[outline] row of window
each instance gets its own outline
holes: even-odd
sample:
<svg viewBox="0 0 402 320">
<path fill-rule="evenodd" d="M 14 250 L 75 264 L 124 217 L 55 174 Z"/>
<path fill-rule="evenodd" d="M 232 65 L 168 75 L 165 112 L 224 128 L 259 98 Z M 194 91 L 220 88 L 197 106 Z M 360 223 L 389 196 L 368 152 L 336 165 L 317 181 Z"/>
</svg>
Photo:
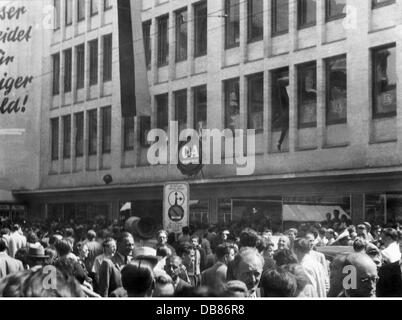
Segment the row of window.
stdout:
<svg viewBox="0 0 402 320">
<path fill-rule="evenodd" d="M 383 47 L 372 49 L 372 63 L 373 81 L 372 85 L 373 99 L 373 118 L 396 116 L 396 49 L 394 44 Z M 333 57 L 325 60 L 326 124 L 329 125 L 347 123 L 347 55 Z M 317 63 L 313 61 L 297 66 L 297 104 L 298 128 L 316 127 L 317 123 Z M 286 130 L 289 126 L 289 68 L 283 68 L 271 71 L 272 112 L 271 123 L 273 131 Z M 247 76 L 247 129 L 254 129 L 258 132 L 263 130 L 264 90 L 263 72 Z M 240 78 L 236 78 L 223 81 L 225 116 L 224 120 L 225 128 L 234 130 L 242 128 L 240 113 Z M 194 119 L 193 128 L 197 129 L 206 128 L 207 111 L 206 106 L 206 86 L 193 88 L 194 104 Z M 180 130 L 185 128 L 187 124 L 187 89 L 174 92 L 174 120 L 178 121 Z M 168 130 L 168 94 L 156 95 L 157 115 L 157 128 Z"/>
<path fill-rule="evenodd" d="M 75 114 L 74 115 L 74 120 L 72 124 L 72 116 L 68 115 L 61 117 L 62 129 L 62 155 L 63 159 L 71 159 L 71 129 L 74 128 L 74 143 L 75 157 L 78 158 L 84 156 L 84 112 L 80 112 Z M 101 154 L 109 154 L 111 151 L 111 106 L 100 108 L 101 126 Z M 87 121 L 88 125 L 87 129 L 88 139 L 88 155 L 97 155 L 97 149 L 98 125 L 97 119 L 99 110 L 95 109 L 87 111 Z M 53 118 L 51 121 L 51 160 L 54 161 L 59 159 L 59 118 Z"/>
<path fill-rule="evenodd" d="M 54 0 L 55 15 L 54 20 L 54 30 L 59 30 L 61 23 L 61 6 L 64 2 L 64 20 L 65 26 L 71 25 L 73 20 L 73 0 L 64 0 L 62 3 L 62 0 Z M 85 4 L 86 0 L 77 0 L 77 10 L 76 15 L 78 23 L 79 22 L 85 19 Z M 91 16 L 96 16 L 99 12 L 99 0 L 90 0 L 90 4 L 89 8 Z M 106 11 L 112 9 L 112 0 L 100 0 L 103 1 L 103 10 Z"/>
<path fill-rule="evenodd" d="M 225 48 L 229 49 L 240 45 L 240 8 L 241 0 L 225 0 L 224 19 L 225 17 Z M 207 50 L 207 23 L 208 15 L 206 1 L 198 4 L 194 5 L 194 57 L 205 55 Z M 247 39 L 249 43 L 252 42 L 262 40 L 263 36 L 264 17 L 263 0 L 247 0 Z M 188 30 L 187 26 L 189 19 L 187 8 L 182 8 L 174 12 L 175 26 L 175 61 L 179 62 L 187 59 L 188 51 Z M 272 36 L 288 33 L 289 29 L 289 0 L 271 0 L 271 6 Z M 157 58 L 158 66 L 168 65 L 169 53 L 168 24 L 169 16 L 165 15 L 157 18 Z M 297 0 L 297 24 L 299 29 L 315 26 L 317 17 L 317 0 Z M 325 5 L 326 21 L 344 18 L 346 14 L 346 0 L 326 0 Z M 150 68 L 151 58 L 151 47 L 150 34 L 151 21 L 147 21 L 143 23 L 143 35 L 147 67 Z M 395 0 L 372 0 L 372 5 L 373 9 L 378 7 L 395 3 Z"/>
<path fill-rule="evenodd" d="M 99 65 L 98 39 L 93 40 L 88 42 L 89 58 L 89 82 L 90 86 L 98 84 L 98 63 Z M 112 77 L 112 35 L 111 34 L 103 36 L 103 82 L 111 81 Z M 85 44 L 81 44 L 75 47 L 76 63 L 76 88 L 80 89 L 84 88 L 85 74 Z M 72 86 L 72 47 L 63 51 L 63 59 L 64 75 L 63 79 L 64 91 L 66 93 L 71 92 Z M 53 95 L 59 94 L 60 86 L 59 82 L 60 80 L 60 53 L 52 55 L 53 63 L 53 84 L 52 88 Z"/>
</svg>

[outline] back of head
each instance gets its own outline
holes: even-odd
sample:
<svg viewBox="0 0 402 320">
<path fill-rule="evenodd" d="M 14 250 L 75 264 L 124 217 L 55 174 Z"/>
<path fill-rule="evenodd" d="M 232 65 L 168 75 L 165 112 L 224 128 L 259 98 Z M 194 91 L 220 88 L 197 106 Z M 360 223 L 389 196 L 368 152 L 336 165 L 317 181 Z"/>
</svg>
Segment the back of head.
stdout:
<svg viewBox="0 0 402 320">
<path fill-rule="evenodd" d="M 122 284 L 124 288 L 127 292 L 129 296 L 144 296 L 150 295 L 151 290 L 154 288 L 154 276 L 152 266 L 148 262 L 141 260 L 133 260 L 123 268 L 121 272 L 122 280 Z"/>
<path fill-rule="evenodd" d="M 305 238 L 300 238 L 302 239 L 297 239 L 294 244 L 294 250 L 298 257 L 300 256 L 302 257 L 310 252 L 311 248 L 311 245 L 309 241 Z"/>
<path fill-rule="evenodd" d="M 155 285 L 155 289 L 153 295 L 153 297 L 170 297 L 174 295 L 175 288 L 174 287 L 172 279 L 165 271 L 156 269 L 155 271 L 154 269 Z"/>
<path fill-rule="evenodd" d="M 226 282 L 224 295 L 227 297 L 248 297 L 249 294 L 248 289 L 245 283 L 241 281 L 237 280 L 231 280 L 231 281 Z"/>
<path fill-rule="evenodd" d="M 14 232 L 19 230 L 20 229 L 20 225 L 16 224 L 14 224 L 11 228 L 12 231 Z"/>
<path fill-rule="evenodd" d="M 162 247 L 158 247 L 156 251 L 156 255 L 160 257 L 164 257 L 168 256 L 172 254 L 172 252 L 170 248 L 166 246 L 160 246 Z"/>
<path fill-rule="evenodd" d="M 65 239 L 61 239 L 63 240 L 57 240 L 54 245 L 57 252 L 59 256 L 64 256 L 72 252 L 72 247 L 71 243 L 67 240 Z"/>
<path fill-rule="evenodd" d="M 259 240 L 259 236 L 258 236 L 257 232 L 251 229 L 246 229 L 242 231 L 240 235 L 240 241 L 239 246 L 242 247 L 251 247 L 256 248 Z"/>
<path fill-rule="evenodd" d="M 393 241 L 398 241 L 399 236 L 397 230 L 396 230 L 392 228 L 387 228 L 385 229 L 384 229 L 383 233 L 384 237 L 388 237 Z"/>
<path fill-rule="evenodd" d="M 295 297 L 297 290 L 297 282 L 295 276 L 291 273 L 282 269 L 283 268 L 278 267 L 278 268 L 267 270 L 264 272 L 261 278 L 261 288 L 263 289 L 263 293 L 265 297 Z"/>
<path fill-rule="evenodd" d="M 355 239 L 353 243 L 353 248 L 355 252 L 361 252 L 365 251 L 365 250 L 367 246 L 367 241 L 365 239 L 358 237 L 360 238 Z"/>
<path fill-rule="evenodd" d="M 86 275 L 85 271 L 79 263 L 71 258 L 70 258 L 65 257 L 58 259 L 54 262 L 54 266 L 59 270 L 66 275 L 74 277 L 78 282 L 82 284 L 86 279 Z"/>
<path fill-rule="evenodd" d="M 89 230 L 87 233 L 87 239 L 90 241 L 92 241 L 96 239 L 96 235 L 97 236 L 95 231 L 93 230 Z"/>
<path fill-rule="evenodd" d="M 275 253 L 273 257 L 277 265 L 277 266 L 281 266 L 289 264 L 298 263 L 297 258 L 293 252 L 291 251 L 293 250 L 285 249 L 283 250 L 281 250 Z"/>
</svg>

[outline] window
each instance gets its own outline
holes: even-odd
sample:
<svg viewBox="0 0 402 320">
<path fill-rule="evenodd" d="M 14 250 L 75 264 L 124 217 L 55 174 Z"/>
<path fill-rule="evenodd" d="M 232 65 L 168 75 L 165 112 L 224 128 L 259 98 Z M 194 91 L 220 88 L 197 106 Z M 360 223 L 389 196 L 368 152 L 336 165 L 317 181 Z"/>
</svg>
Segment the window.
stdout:
<svg viewBox="0 0 402 320">
<path fill-rule="evenodd" d="M 77 20 L 80 21 L 84 20 L 85 18 L 85 0 L 77 0 Z"/>
<path fill-rule="evenodd" d="M 364 220 L 368 222 L 373 226 L 379 225 L 382 226 L 388 225 L 391 226 L 395 226 L 398 224 L 402 224 L 402 194 L 393 193 L 391 194 L 365 194 L 365 211 L 366 209 Z"/>
<path fill-rule="evenodd" d="M 288 133 L 289 127 L 289 68 L 282 68 L 284 69 L 279 69 L 272 72 L 272 114 L 271 131 L 274 132 L 280 131 L 281 133 L 279 139 L 277 143 L 277 147 L 278 151 L 282 151 L 282 145 Z"/>
<path fill-rule="evenodd" d="M 75 129 L 74 127 L 75 133 L 75 156 L 77 157 L 81 157 L 83 156 L 84 148 L 84 114 L 85 113 L 81 112 L 75 114 Z"/>
<path fill-rule="evenodd" d="M 193 88 L 194 104 L 194 129 L 198 131 L 202 129 L 206 129 L 207 123 L 207 88 L 206 84 L 201 86 Z"/>
<path fill-rule="evenodd" d="M 373 116 L 374 118 L 395 116 L 397 111 L 397 85 L 396 50 L 395 45 L 392 45 L 372 50 L 373 72 Z"/>
<path fill-rule="evenodd" d="M 249 76 L 247 80 L 248 84 L 248 118 L 247 123 L 248 121 L 247 129 L 256 129 L 256 132 L 261 132 L 263 129 L 263 82 L 264 84 L 263 77 L 263 72 L 255 75 Z"/>
<path fill-rule="evenodd" d="M 393 4 L 395 3 L 395 0 L 372 0 L 372 5 L 373 9 L 380 7 L 381 7 Z"/>
<path fill-rule="evenodd" d="M 104 11 L 106 11 L 112 8 L 112 0 L 104 0 Z"/>
<path fill-rule="evenodd" d="M 84 44 L 83 44 L 76 47 L 76 54 L 77 60 L 76 64 L 77 70 L 76 74 L 77 80 L 76 85 L 77 89 L 81 89 L 84 88 L 84 84 L 85 64 L 85 48 Z"/>
<path fill-rule="evenodd" d="M 101 109 L 102 125 L 102 152 L 103 154 L 107 154 L 111 152 L 111 107 L 109 106 Z"/>
<path fill-rule="evenodd" d="M 66 159 L 70 159 L 71 155 L 71 116 L 69 115 L 62 117 L 63 121 L 63 158 Z"/>
<path fill-rule="evenodd" d="M 71 92 L 72 71 L 72 50 L 70 49 L 64 51 L 64 92 Z"/>
<path fill-rule="evenodd" d="M 158 19 L 158 66 L 163 66 L 167 64 L 168 64 L 169 53 L 168 32 L 168 16 L 164 16 L 159 18 Z"/>
<path fill-rule="evenodd" d="M 207 13 L 207 3 L 203 2 L 194 6 L 194 38 L 195 42 L 194 53 L 195 57 L 198 57 L 207 54 L 207 18 L 208 20 Z"/>
<path fill-rule="evenodd" d="M 248 35 L 248 42 L 251 42 L 261 40 L 263 37 L 263 0 L 248 0 L 247 5 L 247 21 L 248 27 L 247 25 L 248 31 L 247 29 Z"/>
<path fill-rule="evenodd" d="M 92 111 L 88 111 L 88 154 L 91 155 L 96 155 L 97 153 L 97 110 L 90 110 Z"/>
<path fill-rule="evenodd" d="M 168 94 L 164 94 L 162 95 L 156 96 L 157 110 L 157 129 L 161 129 L 165 131 L 166 132 L 168 132 Z"/>
<path fill-rule="evenodd" d="M 147 69 L 150 69 L 151 67 L 151 59 L 152 55 L 151 46 L 151 39 L 150 35 L 151 27 L 151 21 L 147 21 L 143 23 L 143 34 L 144 46 L 146 63 Z"/>
<path fill-rule="evenodd" d="M 61 0 L 54 0 L 54 30 L 58 30 L 60 27 L 60 23 L 61 7 Z"/>
<path fill-rule="evenodd" d="M 59 119 L 57 118 L 53 118 L 55 119 L 51 119 L 51 160 L 54 161 L 59 159 Z"/>
<path fill-rule="evenodd" d="M 327 0 L 326 3 L 326 20 L 328 21 L 341 18 L 344 18 L 346 15 L 345 11 L 346 7 L 346 0 Z"/>
<path fill-rule="evenodd" d="M 187 59 L 187 23 L 188 17 L 187 10 L 185 9 L 180 11 L 176 12 L 176 60 L 177 62 L 182 61 Z"/>
<path fill-rule="evenodd" d="M 52 55 L 53 63 L 53 72 L 52 91 L 53 95 L 58 95 L 60 90 L 60 55 L 59 53 Z"/>
<path fill-rule="evenodd" d="M 134 117 L 125 117 L 123 118 L 124 124 L 123 122 L 124 132 L 124 151 L 134 150 Z"/>
<path fill-rule="evenodd" d="M 273 36 L 287 33 L 289 30 L 289 0 L 272 0 L 272 34 Z"/>
<path fill-rule="evenodd" d="M 316 0 L 298 0 L 298 26 L 299 28 L 303 28 L 312 26 L 316 25 L 316 4 L 317 6 Z"/>
<path fill-rule="evenodd" d="M 110 34 L 103 37 L 103 82 L 111 81 L 112 79 L 112 34 Z"/>
<path fill-rule="evenodd" d="M 344 54 L 343 56 L 331 58 L 326 60 L 326 101 L 327 105 L 326 110 L 326 119 L 327 125 L 332 124 L 343 123 L 347 123 L 347 64 L 346 57 Z"/>
<path fill-rule="evenodd" d="M 90 3 L 90 10 L 91 16 L 97 15 L 99 11 L 98 4 L 98 0 L 91 0 Z"/>
<path fill-rule="evenodd" d="M 187 128 L 187 91 L 185 88 L 184 90 L 176 91 L 174 95 L 175 99 L 175 112 L 174 117 L 175 121 L 178 121 L 179 135 L 182 130 Z"/>
<path fill-rule="evenodd" d="M 232 130 L 241 128 L 240 119 L 240 111 L 239 88 L 239 79 L 237 78 L 235 79 L 228 80 L 224 82 L 224 86 L 225 108 L 225 129 L 230 129 Z"/>
<path fill-rule="evenodd" d="M 72 0 L 65 0 L 65 25 L 67 26 L 72 24 L 72 4 L 73 6 Z"/>
<path fill-rule="evenodd" d="M 90 42 L 89 41 L 90 59 L 90 68 L 89 72 L 90 80 L 89 78 L 90 84 L 90 85 L 94 85 L 97 84 L 98 80 L 98 41 L 97 39 Z"/>
<path fill-rule="evenodd" d="M 240 43 L 240 17 L 239 0 L 225 0 L 225 13 L 226 17 L 225 22 L 225 49 L 236 47 L 238 47 Z"/>
<path fill-rule="evenodd" d="M 317 102 L 316 79 L 316 63 L 312 62 L 298 67 L 298 124 L 299 128 L 316 127 L 316 114 Z"/>
</svg>

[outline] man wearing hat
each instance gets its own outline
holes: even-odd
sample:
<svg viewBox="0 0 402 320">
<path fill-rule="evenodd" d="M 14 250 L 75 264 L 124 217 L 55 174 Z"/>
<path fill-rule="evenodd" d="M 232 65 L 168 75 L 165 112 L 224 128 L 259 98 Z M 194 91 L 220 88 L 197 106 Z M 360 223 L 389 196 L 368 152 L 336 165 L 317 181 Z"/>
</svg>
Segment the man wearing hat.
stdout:
<svg viewBox="0 0 402 320">
<path fill-rule="evenodd" d="M 32 268 L 36 266 L 41 266 L 46 264 L 46 260 L 50 257 L 49 256 L 45 254 L 45 249 L 40 245 L 32 245 L 30 246 L 29 246 L 27 258 L 28 264 L 30 268 Z"/>
<path fill-rule="evenodd" d="M 7 255 L 7 243 L 5 239 L 0 238 L 0 279 L 10 274 L 16 273 L 24 270 L 22 262 Z"/>
</svg>

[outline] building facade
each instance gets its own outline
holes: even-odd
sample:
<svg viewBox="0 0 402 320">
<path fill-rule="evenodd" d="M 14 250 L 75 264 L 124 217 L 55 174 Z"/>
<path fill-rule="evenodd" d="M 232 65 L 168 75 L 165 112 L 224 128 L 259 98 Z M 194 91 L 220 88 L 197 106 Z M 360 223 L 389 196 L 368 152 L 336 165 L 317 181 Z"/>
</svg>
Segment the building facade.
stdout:
<svg viewBox="0 0 402 320">
<path fill-rule="evenodd" d="M 132 1 L 132 12 L 140 12 L 141 25 L 134 29 L 133 42 L 136 67 L 146 67 L 147 80 L 136 68 L 136 90 L 149 93 L 148 114 L 127 118 L 122 117 L 120 99 L 119 47 L 125 44 L 118 43 L 117 2 L 113 1 L 55 0 L 57 16 L 44 72 L 50 74 L 45 79 L 41 119 L 40 186 L 33 190 L 15 190 L 14 195 L 29 204 L 31 217 L 66 219 L 93 219 L 100 215 L 116 220 L 124 203 L 132 202 L 132 215 L 150 216 L 162 222 L 163 185 L 168 182 L 187 181 L 191 190 L 190 223 L 212 223 L 245 220 L 256 226 L 269 226 L 278 231 L 295 222 L 309 221 L 308 211 L 315 210 L 322 215 L 337 209 L 349 215 L 353 222 L 368 221 L 374 224 L 394 223 L 402 220 L 402 97 L 399 88 L 402 77 L 402 0 L 387 1 L 347 0 L 252 0 L 198 1 L 186 0 L 166 1 L 154 0 Z M 255 172 L 242 176 L 237 174 L 236 153 L 222 153 L 221 161 L 234 164 L 205 165 L 201 173 L 193 177 L 182 176 L 176 165 L 150 165 L 148 158 L 149 145 L 145 139 L 151 128 L 169 129 L 170 121 L 177 121 L 180 129 L 255 129 Z"/>
</svg>

